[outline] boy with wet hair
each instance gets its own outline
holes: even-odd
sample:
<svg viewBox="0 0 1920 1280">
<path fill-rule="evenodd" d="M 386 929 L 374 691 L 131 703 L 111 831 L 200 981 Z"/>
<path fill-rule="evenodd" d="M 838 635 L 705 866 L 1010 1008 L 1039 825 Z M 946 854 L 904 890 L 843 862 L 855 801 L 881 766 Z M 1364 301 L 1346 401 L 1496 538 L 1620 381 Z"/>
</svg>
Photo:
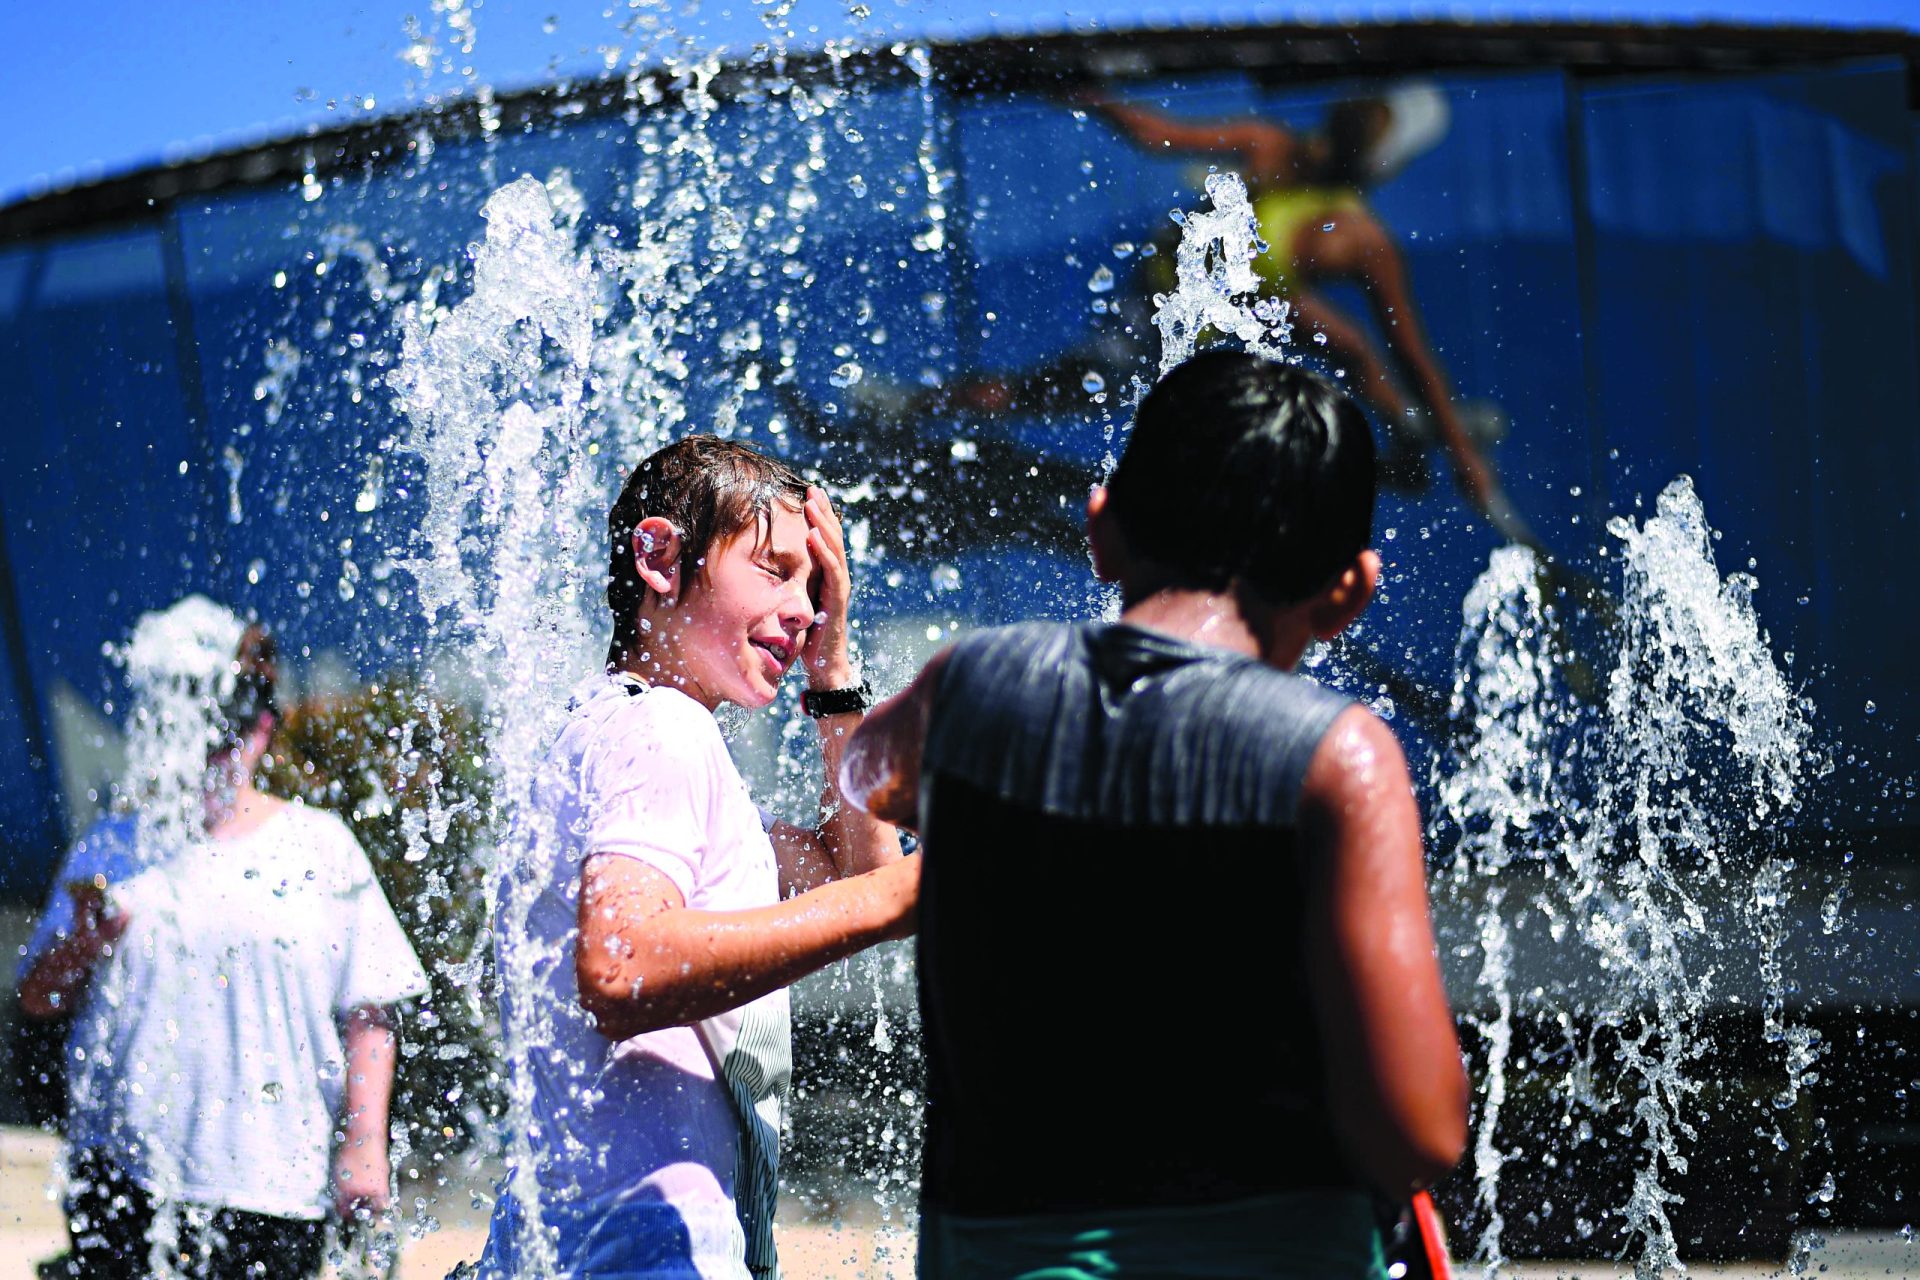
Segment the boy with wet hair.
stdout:
<svg viewBox="0 0 1920 1280">
<path fill-rule="evenodd" d="M 1309 644 L 1334 638 L 1365 609 L 1381 571 L 1370 541 L 1375 453 L 1366 421 L 1345 394 L 1306 370 L 1218 350 L 1175 368 L 1143 401 L 1123 459 L 1086 508 L 1096 573 L 1121 589 L 1119 623 L 1032 624 L 975 632 L 946 651 L 859 730 L 845 767 L 844 794 L 881 819 L 920 830 L 925 842 L 918 964 L 929 1081 L 920 1245 L 922 1277 L 1236 1275 L 1330 1277 L 1383 1275 L 1372 1193 L 1399 1198 L 1446 1173 L 1464 1146 L 1466 1083 L 1428 922 L 1420 823 L 1401 750 L 1380 719 L 1292 671 Z"/>
<path fill-rule="evenodd" d="M 609 514 L 608 602 L 614 632 L 605 669 L 579 684 L 535 785 L 528 865 L 542 876 L 524 930 L 498 929 L 503 973 L 527 957 L 544 979 L 533 994 L 546 1040 L 530 1054 L 533 1176 L 558 1275 L 727 1279 L 778 1274 L 772 1232 L 778 1139 L 790 1071 L 788 984 L 813 970 L 913 928 L 918 873 L 891 826 L 841 802 L 836 780 L 843 749 L 861 722 L 868 698 L 848 659 L 847 616 L 851 582 L 840 522 L 826 496 L 779 463 L 736 443 L 695 435 L 653 454 L 635 469 Z M 773 821 L 754 805 L 713 720 L 720 704 L 766 708 L 795 664 L 804 668 L 829 782 L 812 830 Z M 482 1275 L 531 1275 L 538 1259 L 524 1169 L 496 1208 Z"/>
</svg>

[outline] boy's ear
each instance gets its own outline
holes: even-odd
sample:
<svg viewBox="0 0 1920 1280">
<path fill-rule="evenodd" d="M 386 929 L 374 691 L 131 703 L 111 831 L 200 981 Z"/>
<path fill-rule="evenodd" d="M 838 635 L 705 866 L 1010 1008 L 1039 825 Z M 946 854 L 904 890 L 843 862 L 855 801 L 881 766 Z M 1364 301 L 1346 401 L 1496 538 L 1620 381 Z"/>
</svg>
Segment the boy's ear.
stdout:
<svg viewBox="0 0 1920 1280">
<path fill-rule="evenodd" d="M 1315 638 L 1322 641 L 1331 640 L 1355 621 L 1371 602 L 1377 590 L 1382 566 L 1378 553 L 1370 549 L 1361 552 L 1350 566 L 1309 605 L 1309 621 Z"/>
<path fill-rule="evenodd" d="M 1094 572 L 1099 581 L 1111 583 L 1120 581 L 1127 559 L 1124 541 L 1117 519 L 1109 509 L 1109 495 L 1104 486 L 1095 486 L 1089 493 L 1086 510 L 1087 526 Z"/>
<path fill-rule="evenodd" d="M 633 531 L 632 544 L 637 574 L 643 586 L 665 600 L 677 596 L 678 576 L 677 571 L 682 545 L 680 532 L 672 522 L 662 517 L 650 516 L 640 521 Z"/>
</svg>

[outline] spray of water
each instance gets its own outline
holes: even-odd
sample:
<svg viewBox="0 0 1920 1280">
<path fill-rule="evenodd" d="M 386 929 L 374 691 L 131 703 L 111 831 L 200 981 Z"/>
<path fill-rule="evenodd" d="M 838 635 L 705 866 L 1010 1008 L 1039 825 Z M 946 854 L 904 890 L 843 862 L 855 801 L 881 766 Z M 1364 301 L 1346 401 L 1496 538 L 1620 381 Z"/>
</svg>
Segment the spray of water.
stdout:
<svg viewBox="0 0 1920 1280">
<path fill-rule="evenodd" d="M 1492 1011 L 1469 1015 L 1488 1052 L 1472 1155 L 1476 1205 L 1483 1223 L 1474 1254 L 1490 1278 L 1503 1262 L 1499 1178 L 1506 1156 L 1498 1142 L 1513 1041 L 1512 926 L 1518 913 L 1540 907 L 1538 888 L 1503 874 L 1518 860 L 1538 860 L 1564 842 L 1570 770 L 1567 711 L 1554 673 L 1552 621 L 1541 591 L 1541 571 L 1534 551 L 1512 545 L 1497 550 L 1465 598 L 1449 709 L 1450 741 L 1435 763 L 1436 845 L 1452 841 L 1457 851 L 1448 891 L 1476 905 L 1474 939 L 1482 955 L 1477 981 Z"/>
<path fill-rule="evenodd" d="M 803 255 L 836 132 L 854 135 L 840 113 L 858 95 L 840 84 L 802 84 L 778 76 L 779 42 L 758 54 L 777 74 L 725 109 L 713 91 L 720 57 L 677 41 L 664 6 L 636 5 L 628 34 L 643 49 L 627 72 L 630 115 L 633 167 L 610 226 L 597 225 L 564 172 L 507 183 L 485 203 L 486 239 L 471 249 L 471 288 L 450 306 L 458 286 L 409 295 L 394 317 L 402 352 L 387 382 L 408 425 L 396 448 L 417 457 L 427 501 L 408 569 L 430 620 L 435 671 L 483 700 L 488 754 L 497 771 L 492 822 L 501 836 L 488 884 L 499 934 L 525 940 L 529 909 L 556 870 L 532 863 L 562 843 L 539 829 L 537 762 L 557 730 L 569 687 L 596 663 L 605 550 L 596 536 L 612 493 L 633 463 L 691 427 L 724 435 L 766 433 L 777 447 L 787 427 L 782 411 L 755 417 L 768 389 L 794 380 L 814 271 Z M 538 996 L 550 957 L 518 944 L 503 948 L 501 1040 L 509 1082 L 504 1120 L 514 1199 L 527 1221 L 518 1250 L 525 1275 L 551 1274 L 555 1263 L 530 1136 L 532 1061 L 551 1037 Z M 911 179 L 925 193 L 926 222 L 912 242 L 920 252 L 940 252 L 945 211 L 931 112 Z M 875 1198 L 889 1216 L 910 1182 L 917 1137 L 878 1125 L 860 1145 L 887 1150 Z M 774 804 L 812 792 L 796 750 L 783 751 Z M 876 553 L 855 515 L 849 525 L 857 571 Z M 874 1069 L 868 1086 L 892 1099 L 916 1097 Z M 878 1004 L 876 1041 L 895 1043 L 901 1028 Z M 930 94 L 925 50 L 899 51 Z M 780 737 L 791 745 L 812 731 L 797 711 Z M 784 32 L 786 6 L 763 7 L 771 31 Z M 741 317 L 733 293 L 743 282 L 753 306 Z"/>
<path fill-rule="evenodd" d="M 1191 356 L 1209 331 L 1235 340 L 1251 352 L 1279 360 L 1291 335 L 1290 305 L 1278 298 L 1260 296 L 1260 279 L 1252 263 L 1264 248 L 1245 185 L 1237 173 L 1217 172 L 1208 175 L 1204 190 L 1212 209 L 1193 212 L 1176 211 L 1172 217 L 1183 229 L 1176 253 L 1176 287 L 1171 293 L 1155 295 L 1155 323 L 1162 339 L 1159 372 L 1163 375 Z"/>
<path fill-rule="evenodd" d="M 406 443 L 424 463 L 429 495 L 420 556 L 407 564 L 445 651 L 466 656 L 485 703 L 488 744 L 499 762 L 534 761 L 552 738 L 580 654 L 590 643 L 583 610 L 588 585 L 579 512 L 589 499 L 584 389 L 592 355 L 594 275 L 543 184 L 526 177 L 497 191 L 486 204 L 487 236 L 475 255 L 472 293 L 445 310 L 412 304 L 402 312 L 403 355 L 391 383 L 412 430 Z M 496 927 L 525 934 L 527 912 L 554 869 L 526 864 L 557 843 L 537 829 L 543 815 L 529 803 L 534 773 L 524 763 L 501 768 L 492 821 L 505 833 L 488 885 Z M 522 1244 L 531 1274 L 550 1274 L 555 1262 L 540 1217 L 540 1197 L 527 1124 L 508 1125 L 514 1191 L 530 1223 Z M 511 1106 L 520 1118 L 530 1113 L 528 1060 L 547 1034 L 532 1000 L 509 1001 L 501 1023 Z M 510 953 L 519 971 L 497 975 L 508 992 L 532 992 L 539 957 L 527 947 Z"/>
<path fill-rule="evenodd" d="M 1604 702 L 1587 724 L 1554 678 L 1550 612 L 1543 607 L 1531 552 L 1501 549 L 1468 597 L 1452 708 L 1458 737 L 1437 779 L 1440 818 L 1459 855 L 1447 887 L 1475 912 L 1482 955 L 1480 1002 L 1493 1012 L 1477 1023 L 1489 1056 L 1473 1162 L 1483 1227 L 1476 1253 L 1490 1274 L 1501 1265 L 1499 1176 L 1504 1157 L 1496 1141 L 1514 1025 L 1510 937 L 1527 913 L 1537 913 L 1560 946 L 1577 946 L 1586 958 L 1568 968 L 1599 988 L 1566 986 L 1540 993 L 1550 1010 L 1584 1012 L 1591 1026 L 1562 1100 L 1567 1115 L 1592 1111 L 1591 1124 L 1625 1135 L 1638 1153 L 1628 1200 L 1613 1210 L 1638 1277 L 1683 1270 L 1670 1211 L 1699 1128 L 1705 1009 L 1741 965 L 1752 966 L 1763 996 L 1766 1039 L 1786 1047 L 1786 1107 L 1811 1059 L 1808 1032 L 1788 1025 L 1779 945 L 1784 928 L 1783 861 L 1760 856 L 1750 872 L 1745 861 L 1765 831 L 1792 818 L 1803 785 L 1808 751 L 1807 708 L 1774 662 L 1753 608 L 1751 577 L 1719 575 L 1704 510 L 1684 477 L 1666 488 L 1646 521 L 1613 520 L 1621 571 L 1615 659 Z M 1521 857 L 1545 861 L 1550 874 L 1514 878 Z M 1734 898 L 1733 913 L 1712 910 L 1709 893 Z M 1595 1063 L 1609 1063 L 1610 1086 L 1597 1086 Z M 1519 899 L 1508 895 L 1509 881 L 1531 887 Z"/>
<path fill-rule="evenodd" d="M 494 819 L 505 837 L 491 879 L 499 928 L 520 930 L 544 869 L 524 865 L 533 847 L 532 770 L 594 633 L 597 542 L 609 477 L 687 425 L 696 335 L 715 327 L 715 282 L 742 272 L 769 292 L 771 312 L 713 333 L 733 377 L 703 429 L 749 431 L 755 394 L 794 379 L 811 270 L 801 253 L 839 113 L 855 96 L 843 86 L 781 80 L 789 3 L 762 4 L 773 41 L 762 61 L 777 73 L 758 98 L 769 117 L 800 124 L 803 155 L 775 161 L 757 130 L 721 136 L 716 56 L 675 41 L 668 4 L 630 5 L 628 89 L 635 166 L 624 195 L 633 232 L 623 236 L 593 226 L 565 174 L 508 183 L 489 200 L 465 298 L 443 306 L 445 273 L 428 272 L 397 316 L 402 358 L 389 383 L 409 424 L 402 446 L 421 459 L 429 502 L 409 568 L 434 621 L 434 651 L 459 656 L 486 699 L 489 756 L 500 765 Z M 1479 896 L 1480 977 L 1492 1012 L 1481 1024 L 1492 1064 L 1473 1157 L 1477 1196 L 1488 1220 L 1477 1250 L 1491 1271 L 1500 1260 L 1500 1124 L 1517 998 L 1511 987 L 1514 927 L 1528 911 L 1569 933 L 1610 975 L 1611 1048 L 1627 1082 L 1608 1095 L 1583 1071 L 1568 1109 L 1613 1107 L 1639 1137 L 1643 1164 L 1621 1227 L 1644 1275 L 1675 1262 L 1665 1175 L 1684 1169 L 1699 1007 L 1713 988 L 1713 968 L 1690 964 L 1698 938 L 1723 955 L 1694 886 L 1722 878 L 1721 847 L 1794 807 L 1805 714 L 1772 662 L 1752 613 L 1750 581 L 1719 578 L 1699 502 L 1682 482 L 1643 525 L 1615 522 L 1624 570 L 1622 650 L 1595 747 L 1586 753 L 1553 670 L 1548 614 L 1530 552 L 1503 549 L 1467 601 L 1453 704 L 1456 745 L 1437 781 L 1443 817 L 1462 844 L 1454 884 Z M 1286 302 L 1259 294 L 1257 224 L 1240 178 L 1216 173 L 1205 184 L 1210 209 L 1174 215 L 1183 228 L 1173 290 L 1154 299 L 1165 372 L 1213 333 L 1279 358 L 1290 335 Z M 1787 1020 L 1778 952 L 1780 863 L 1762 866 L 1746 920 L 1761 938 L 1769 1033 L 1788 1047 L 1790 1094 L 1811 1057 L 1806 1040 Z M 925 214 L 910 247 L 925 254 L 947 250 L 947 214 L 927 53 L 896 50 L 918 79 L 926 126 L 912 163 Z M 507 1123 L 519 1202 L 538 1220 L 524 1093 L 510 1093 Z M 1504 878 L 1517 863 L 1543 861 L 1566 868 L 1550 892 L 1511 893 Z M 510 1068 L 524 1068 L 544 1029 L 510 1015 L 502 1035 Z M 498 974 L 511 1009 L 532 1010 L 534 955 L 521 947 L 525 972 Z M 1572 826 L 1568 772 L 1579 766 L 1595 799 L 1583 825 Z M 470 9 L 435 4 L 455 43 L 471 47 Z M 885 1057 L 894 1031 L 875 981 L 875 1051 Z M 863 378 L 857 360 L 837 353 L 832 385 L 849 389 Z M 1737 783 L 1746 806 L 1717 804 L 1707 781 Z M 872 1136 L 887 1149 L 908 1140 L 884 1124 Z M 891 1163 L 885 1182 L 906 1182 L 905 1160 Z M 334 255 L 362 259 L 345 232 Z M 537 1272 L 545 1257 L 536 1238 L 525 1256 Z M 441 56 L 423 36 L 422 71 Z M 786 430 L 778 412 L 763 421 L 771 437 Z M 401 296 L 382 276 L 375 302 Z M 859 199 L 868 178 L 855 173 L 847 187 Z M 1726 748 L 1702 770 L 1709 743 Z"/>
<path fill-rule="evenodd" d="M 123 800 L 131 804 L 138 819 L 140 845 L 155 861 L 204 839 L 206 825 L 205 791 L 209 781 L 209 755 L 225 744 L 226 721 L 221 709 L 234 695 L 237 675 L 235 657 L 245 626 L 231 611 L 202 596 L 190 596 L 166 610 L 142 615 L 127 643 L 110 651 L 126 674 L 132 693 L 127 733 L 127 775 L 122 784 Z"/>
</svg>

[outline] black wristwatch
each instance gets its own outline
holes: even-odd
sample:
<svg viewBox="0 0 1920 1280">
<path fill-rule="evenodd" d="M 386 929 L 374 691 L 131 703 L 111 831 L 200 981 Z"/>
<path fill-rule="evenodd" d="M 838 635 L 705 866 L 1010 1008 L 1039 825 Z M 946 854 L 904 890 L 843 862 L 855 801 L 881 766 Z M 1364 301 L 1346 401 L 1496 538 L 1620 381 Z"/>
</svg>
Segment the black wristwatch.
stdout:
<svg viewBox="0 0 1920 1280">
<path fill-rule="evenodd" d="M 864 678 L 858 686 L 829 690 L 805 690 L 802 695 L 802 708 L 809 716 L 817 718 L 834 715 L 866 711 L 871 705 L 872 698 L 869 684 Z"/>
</svg>

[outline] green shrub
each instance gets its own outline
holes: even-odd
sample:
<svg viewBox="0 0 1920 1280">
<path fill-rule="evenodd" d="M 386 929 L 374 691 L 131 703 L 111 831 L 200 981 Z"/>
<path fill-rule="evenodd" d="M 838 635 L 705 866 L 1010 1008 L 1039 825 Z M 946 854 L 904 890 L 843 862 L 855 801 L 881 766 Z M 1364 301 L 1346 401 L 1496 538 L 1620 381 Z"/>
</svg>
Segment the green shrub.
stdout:
<svg viewBox="0 0 1920 1280">
<path fill-rule="evenodd" d="M 501 1100 L 486 934 L 484 872 L 479 854 L 487 837 L 487 779 L 480 730 L 466 711 L 437 702 L 408 680 L 376 683 L 349 697 L 300 705 L 284 718 L 273 745 L 265 779 L 270 791 L 330 810 L 346 821 L 369 856 L 373 870 L 429 976 L 430 992 L 401 1010 L 393 1114 L 405 1139 L 395 1150 L 396 1167 L 429 1171 L 448 1156 L 466 1149 L 489 1130 Z"/>
</svg>

